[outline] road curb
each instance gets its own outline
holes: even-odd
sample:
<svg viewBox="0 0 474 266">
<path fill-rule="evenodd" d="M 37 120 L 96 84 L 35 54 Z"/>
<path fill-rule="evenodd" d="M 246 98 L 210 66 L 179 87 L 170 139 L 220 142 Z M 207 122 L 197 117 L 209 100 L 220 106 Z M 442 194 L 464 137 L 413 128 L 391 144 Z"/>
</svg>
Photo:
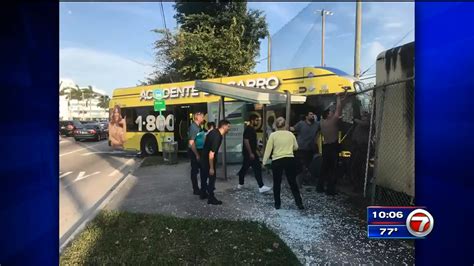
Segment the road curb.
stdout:
<svg viewBox="0 0 474 266">
<path fill-rule="evenodd" d="M 136 169 L 140 167 L 140 166 L 144 159 L 139 158 L 140 160 L 131 165 L 131 169 L 126 173 L 106 192 L 104 196 L 85 213 L 78 222 L 76 222 L 60 239 L 60 243 L 59 254 L 61 254 L 72 240 L 81 232 L 92 219 L 94 219 L 98 212 L 102 210 L 114 197 L 126 182 L 124 182 Z"/>
</svg>

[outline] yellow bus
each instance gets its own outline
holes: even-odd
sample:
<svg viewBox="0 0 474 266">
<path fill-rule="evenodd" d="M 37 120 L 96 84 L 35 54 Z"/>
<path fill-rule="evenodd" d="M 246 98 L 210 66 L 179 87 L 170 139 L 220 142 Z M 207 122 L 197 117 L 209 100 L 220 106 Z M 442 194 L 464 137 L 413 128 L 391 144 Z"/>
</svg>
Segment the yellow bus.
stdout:
<svg viewBox="0 0 474 266">
<path fill-rule="evenodd" d="M 194 87 L 194 81 L 125 88 L 121 88 L 114 90 L 110 105 L 109 144 L 116 148 L 141 152 L 146 155 L 151 155 L 162 151 L 162 142 L 167 141 L 177 141 L 179 151 L 185 151 L 187 147 L 187 131 L 192 119 L 192 114 L 199 111 L 205 113 L 205 121 L 217 121 L 216 109 L 221 96 L 211 95 L 198 91 Z M 293 95 L 307 95 L 305 104 L 291 106 L 291 125 L 295 124 L 304 112 L 310 110 L 319 116 L 327 105 L 335 100 L 334 94 L 345 90 L 354 91 L 355 79 L 348 74 L 337 69 L 325 67 L 305 67 L 301 68 L 246 75 L 218 78 L 206 80 L 212 82 L 267 89 L 281 92 L 288 91 Z M 231 139 L 233 135 L 236 141 L 228 140 L 227 144 L 235 147 L 226 150 L 238 154 L 242 142 L 243 122 L 248 115 L 252 113 L 262 116 L 262 107 L 254 104 L 239 103 L 232 99 L 226 99 L 226 115 L 236 120 L 241 126 L 232 127 L 233 132 L 227 136 Z M 161 112 L 154 112 L 154 94 L 156 90 L 160 91 L 166 104 L 166 110 Z M 266 118 L 285 116 L 285 106 L 268 106 Z M 258 129 L 261 142 L 263 123 L 268 121 L 262 121 Z"/>
</svg>

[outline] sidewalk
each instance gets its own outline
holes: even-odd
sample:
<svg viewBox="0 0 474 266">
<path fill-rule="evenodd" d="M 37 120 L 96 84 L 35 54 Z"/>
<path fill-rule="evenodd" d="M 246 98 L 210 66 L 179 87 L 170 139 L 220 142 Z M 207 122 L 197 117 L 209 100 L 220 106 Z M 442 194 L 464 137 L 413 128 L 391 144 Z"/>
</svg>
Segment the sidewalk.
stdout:
<svg viewBox="0 0 474 266">
<path fill-rule="evenodd" d="M 227 166 L 230 178 L 226 181 L 218 178 L 216 185 L 216 197 L 224 202 L 222 206 L 208 205 L 206 200 L 200 200 L 198 196 L 193 195 L 189 176 L 190 168 L 189 163 L 182 161 L 175 165 L 160 165 L 140 167 L 132 174 L 105 209 L 147 213 L 159 213 L 182 217 L 194 217 L 211 219 L 247 220 L 263 222 L 283 239 L 304 265 L 329 263 L 414 264 L 414 247 L 413 242 L 401 240 L 368 240 L 365 221 L 365 209 L 352 204 L 349 197 L 342 194 L 332 197 L 316 193 L 313 187 L 305 187 L 301 192 L 306 210 L 301 211 L 296 208 L 286 180 L 282 181 L 282 205 L 280 211 L 273 208 L 273 195 L 271 191 L 265 194 L 258 193 L 255 179 L 251 174 L 246 177 L 246 188 L 237 191 L 238 178 L 235 176 L 239 169 L 238 165 Z M 272 186 L 271 175 L 264 173 L 264 184 Z M 218 170 L 218 177 L 223 172 Z"/>
</svg>

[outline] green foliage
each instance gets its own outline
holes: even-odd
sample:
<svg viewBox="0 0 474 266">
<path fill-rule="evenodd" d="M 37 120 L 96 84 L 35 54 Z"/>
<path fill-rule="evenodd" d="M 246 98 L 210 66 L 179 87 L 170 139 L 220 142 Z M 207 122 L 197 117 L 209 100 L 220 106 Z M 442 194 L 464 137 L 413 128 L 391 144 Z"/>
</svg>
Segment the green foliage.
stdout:
<svg viewBox="0 0 474 266">
<path fill-rule="evenodd" d="M 247 10 L 247 2 L 231 2 L 207 3 L 185 2 L 178 1 L 175 5 L 177 13 L 175 17 L 180 27 L 176 33 L 161 29 L 153 31 L 159 35 L 158 40 L 154 43 L 156 60 L 156 70 L 143 84 L 165 83 L 246 74 L 251 73 L 256 64 L 255 59 L 259 54 L 260 40 L 267 35 L 267 24 L 261 11 L 255 10 Z"/>
<path fill-rule="evenodd" d="M 66 95 L 66 98 L 69 100 L 81 100 L 82 98 L 82 92 L 79 88 L 75 87 L 64 87 L 60 92 L 60 94 L 61 96 Z"/>
<path fill-rule="evenodd" d="M 99 104 L 98 102 L 97 107 L 104 109 L 108 109 L 109 107 L 110 97 L 106 95 L 105 96 L 101 96 L 99 99 Z"/>
</svg>

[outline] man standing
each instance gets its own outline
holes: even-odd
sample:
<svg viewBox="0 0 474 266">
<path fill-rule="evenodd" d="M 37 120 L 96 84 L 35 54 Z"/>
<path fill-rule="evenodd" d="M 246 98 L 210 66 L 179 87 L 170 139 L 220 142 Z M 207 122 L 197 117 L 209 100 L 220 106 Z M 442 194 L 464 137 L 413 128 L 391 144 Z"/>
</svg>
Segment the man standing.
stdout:
<svg viewBox="0 0 474 266">
<path fill-rule="evenodd" d="M 262 178 L 262 167 L 260 161 L 259 155 L 257 153 L 257 136 L 256 132 L 255 127 L 258 126 L 259 118 L 256 114 L 252 114 L 249 118 L 249 125 L 245 128 L 243 136 L 243 145 L 242 149 L 243 159 L 243 164 L 238 174 L 239 176 L 239 180 L 238 189 L 241 189 L 244 185 L 244 179 L 249 167 L 252 167 L 255 177 L 257 181 L 260 194 L 271 190 L 271 188 L 264 185 Z"/>
<path fill-rule="evenodd" d="M 351 168 L 351 173 L 354 191 L 359 192 L 363 192 L 364 184 L 365 170 L 369 137 L 370 121 L 368 112 L 363 112 L 361 119 L 354 119 L 354 130 L 352 136 Z"/>
<path fill-rule="evenodd" d="M 193 195 L 200 195 L 200 191 L 197 179 L 197 175 L 200 171 L 200 162 L 199 164 L 201 150 L 202 150 L 204 142 L 204 135 L 201 129 L 201 125 L 204 120 L 204 115 L 200 112 L 196 112 L 193 117 L 193 121 L 190 126 L 188 132 L 188 157 L 190 158 L 191 170 L 191 178 L 193 190 Z"/>
<path fill-rule="evenodd" d="M 218 128 L 213 130 L 207 134 L 201 158 L 201 194 L 200 198 L 203 199 L 208 198 L 208 204 L 218 205 L 222 204 L 222 201 L 216 199 L 214 195 L 216 176 L 217 155 L 222 141 L 223 136 L 227 134 L 230 129 L 230 122 L 227 120 L 221 120 L 218 124 Z"/>
<path fill-rule="evenodd" d="M 298 184 L 301 188 L 302 179 L 301 177 L 303 174 L 307 176 L 309 171 L 307 171 L 312 161 L 314 155 L 317 151 L 317 144 L 316 139 L 319 129 L 319 123 L 315 119 L 315 115 L 312 111 L 308 111 L 305 116 L 304 120 L 299 121 L 295 126 L 289 129 L 297 134 L 297 141 L 299 149 L 297 150 L 296 155 L 299 161 L 300 165 L 300 174 L 298 180 Z"/>
<path fill-rule="evenodd" d="M 327 107 L 323 113 L 323 116 L 321 122 L 321 132 L 324 139 L 322 152 L 323 160 L 322 162 L 321 177 L 318 181 L 317 188 L 317 192 L 323 192 L 325 189 L 325 185 L 327 185 L 326 194 L 331 195 L 335 195 L 336 191 L 335 187 L 336 183 L 336 172 L 339 153 L 338 132 L 338 122 L 342 113 L 342 104 L 341 93 L 338 93 L 336 105 L 332 104 Z"/>
<path fill-rule="evenodd" d="M 267 141 L 271 133 L 275 132 L 275 120 L 274 116 L 268 116 L 267 123 L 267 128 L 266 133 Z"/>
</svg>

